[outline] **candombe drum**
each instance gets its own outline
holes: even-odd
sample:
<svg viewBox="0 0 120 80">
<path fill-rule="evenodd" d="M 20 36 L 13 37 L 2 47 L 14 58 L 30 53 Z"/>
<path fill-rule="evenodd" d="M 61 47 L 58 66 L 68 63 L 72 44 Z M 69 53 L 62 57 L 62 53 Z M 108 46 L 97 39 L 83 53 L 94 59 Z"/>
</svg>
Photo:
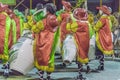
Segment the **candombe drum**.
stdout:
<svg viewBox="0 0 120 80">
<path fill-rule="evenodd" d="M 34 63 L 33 48 L 33 39 L 31 38 L 27 38 L 23 43 L 22 45 L 17 52 L 13 53 L 10 57 L 9 61 L 10 65 L 10 69 L 13 71 L 16 71 L 24 75 L 25 75 L 34 68 Z"/>
<path fill-rule="evenodd" d="M 77 48 L 76 47 L 73 35 L 69 35 L 71 34 L 67 35 L 67 36 L 63 43 L 63 62 L 66 63 L 70 63 L 74 60 L 76 59 Z"/>
<path fill-rule="evenodd" d="M 96 56 L 95 55 L 95 36 L 94 34 L 90 40 L 89 46 L 89 50 L 88 55 L 89 60 L 94 60 Z"/>
</svg>

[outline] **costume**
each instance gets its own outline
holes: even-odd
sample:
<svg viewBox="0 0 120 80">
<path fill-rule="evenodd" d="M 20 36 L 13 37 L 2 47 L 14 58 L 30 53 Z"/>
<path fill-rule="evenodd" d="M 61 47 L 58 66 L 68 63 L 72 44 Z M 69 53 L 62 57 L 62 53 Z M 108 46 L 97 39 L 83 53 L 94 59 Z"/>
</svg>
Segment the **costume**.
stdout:
<svg viewBox="0 0 120 80">
<path fill-rule="evenodd" d="M 70 3 L 65 1 L 62 1 L 62 3 L 65 8 L 65 10 L 63 12 L 61 9 L 61 13 L 57 18 L 60 23 L 60 36 L 61 46 L 62 48 L 62 44 L 65 38 L 66 38 L 66 34 L 70 33 L 66 30 L 67 19 L 68 20 L 71 16 L 71 7 L 72 7 Z"/>
<path fill-rule="evenodd" d="M 47 78 L 49 80 L 50 78 L 50 73 L 54 71 L 54 57 L 56 44 L 57 38 L 56 39 L 57 35 L 56 37 L 57 34 L 55 33 L 57 30 L 58 22 L 56 16 L 54 15 L 55 11 L 55 7 L 54 9 L 55 6 L 53 4 L 49 3 L 50 4 L 46 4 L 46 10 L 50 13 L 47 13 L 46 17 L 42 20 L 38 22 L 37 23 L 34 27 L 36 26 L 37 27 L 37 31 L 36 29 L 32 30 L 36 32 L 34 33 L 38 33 L 36 34 L 35 35 L 34 50 L 35 62 L 34 62 L 36 67 L 39 71 L 38 73 L 40 77 L 41 80 L 43 80 L 43 75 L 45 70 L 46 71 L 48 75 Z M 51 8 L 51 9 L 49 8 L 50 6 Z"/>
<path fill-rule="evenodd" d="M 4 64 L 7 60 L 8 60 L 9 56 L 8 52 L 9 54 L 9 50 L 11 46 L 12 42 L 12 35 L 11 31 L 12 33 L 11 24 L 11 20 L 9 16 L 5 11 L 6 8 L 7 10 L 8 6 L 6 5 L 4 5 L 0 3 L 0 31 L 1 29 L 0 34 L 0 60 L 1 58 Z"/>
<path fill-rule="evenodd" d="M 113 46 L 112 42 L 111 29 L 110 29 L 112 25 L 111 24 L 108 16 L 110 15 L 110 11 L 109 11 L 108 7 L 103 5 L 104 6 L 98 7 L 96 8 L 100 10 L 104 13 L 94 27 L 94 29 L 96 32 L 96 43 L 97 47 L 96 45 L 98 51 L 96 52 L 98 53 L 96 53 L 98 57 L 100 60 L 100 66 L 97 68 L 100 70 L 104 70 L 104 55 L 102 54 L 109 55 L 113 54 Z"/>
<path fill-rule="evenodd" d="M 75 58 L 76 54 L 76 47 L 74 42 L 73 35 L 72 35 L 69 33 L 71 32 L 66 29 L 67 23 L 73 21 L 71 20 L 75 21 L 75 18 L 73 16 L 71 11 L 72 7 L 70 3 L 65 1 L 62 1 L 63 6 L 63 10 L 61 10 L 58 12 L 57 13 L 58 17 L 57 18 L 60 23 L 60 46 L 63 59 L 63 64 L 62 65 L 60 64 L 61 67 L 66 67 L 66 64 L 70 64 Z"/>
<path fill-rule="evenodd" d="M 79 79 L 83 79 L 81 72 L 82 66 L 82 64 L 87 64 L 89 60 L 88 59 L 89 44 L 90 37 L 89 36 L 89 26 L 87 20 L 88 17 L 86 16 L 88 16 L 86 10 L 82 8 L 76 8 L 73 13 L 73 15 L 77 20 L 77 21 L 70 23 L 67 24 L 67 30 L 72 31 L 74 36 L 77 48 L 77 57 L 79 72 L 79 76 L 78 77 Z"/>
</svg>

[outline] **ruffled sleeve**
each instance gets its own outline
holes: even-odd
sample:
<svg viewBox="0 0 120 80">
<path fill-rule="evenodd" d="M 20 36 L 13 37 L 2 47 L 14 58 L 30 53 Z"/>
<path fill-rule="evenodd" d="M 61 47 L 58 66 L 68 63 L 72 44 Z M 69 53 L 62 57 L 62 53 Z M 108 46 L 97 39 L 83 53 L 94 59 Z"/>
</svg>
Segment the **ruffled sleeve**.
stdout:
<svg viewBox="0 0 120 80">
<path fill-rule="evenodd" d="M 76 32 L 78 28 L 78 26 L 77 22 L 72 22 L 74 23 L 67 23 L 66 29 L 69 31 Z"/>
<path fill-rule="evenodd" d="M 32 30 L 34 33 L 38 33 L 42 30 L 44 29 L 44 25 L 42 21 L 37 22 L 34 26 L 33 24 Z"/>
<path fill-rule="evenodd" d="M 103 25 L 103 23 L 99 20 L 93 28 L 95 31 L 99 31 L 99 30 Z"/>
</svg>

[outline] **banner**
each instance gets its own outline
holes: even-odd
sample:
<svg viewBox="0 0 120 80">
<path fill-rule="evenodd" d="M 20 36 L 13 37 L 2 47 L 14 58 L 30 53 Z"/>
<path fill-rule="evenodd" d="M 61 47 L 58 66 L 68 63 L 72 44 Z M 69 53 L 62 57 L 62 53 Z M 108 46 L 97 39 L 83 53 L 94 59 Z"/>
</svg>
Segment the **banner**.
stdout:
<svg viewBox="0 0 120 80">
<path fill-rule="evenodd" d="M 9 5 L 16 5 L 16 0 L 0 0 L 1 3 Z"/>
</svg>

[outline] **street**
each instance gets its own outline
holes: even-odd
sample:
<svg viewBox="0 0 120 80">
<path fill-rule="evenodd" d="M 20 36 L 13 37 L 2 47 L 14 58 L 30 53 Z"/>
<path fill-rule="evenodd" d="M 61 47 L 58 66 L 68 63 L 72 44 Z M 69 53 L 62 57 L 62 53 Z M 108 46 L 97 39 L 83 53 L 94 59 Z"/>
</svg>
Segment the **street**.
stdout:
<svg viewBox="0 0 120 80">
<path fill-rule="evenodd" d="M 88 74 L 87 74 L 84 72 L 82 72 L 84 77 L 86 77 L 86 80 L 120 80 L 120 62 L 116 61 L 105 61 L 105 69 L 104 71 L 96 72 L 92 72 Z M 51 78 L 54 80 L 74 80 L 74 78 L 78 75 L 77 70 L 77 66 L 74 62 L 70 65 L 66 67 L 68 68 L 64 69 L 56 69 L 55 72 L 51 74 Z M 1 73 L 0 80 L 37 80 L 38 76 L 39 77 L 36 73 L 37 71 L 38 70 L 34 69 L 28 73 L 28 74 L 24 76 L 20 76 L 10 75 L 9 78 L 4 78 L 2 75 L 3 70 L 1 68 L 0 71 L 0 75 Z M 92 69 L 98 68 L 97 67 L 98 65 L 98 61 L 96 60 L 92 61 L 89 63 L 89 64 L 91 68 Z M 60 64 L 62 62 L 56 62 L 56 64 Z M 84 67 L 85 68 L 86 68 L 85 64 Z M 1 64 L 0 67 L 2 66 Z"/>
</svg>

